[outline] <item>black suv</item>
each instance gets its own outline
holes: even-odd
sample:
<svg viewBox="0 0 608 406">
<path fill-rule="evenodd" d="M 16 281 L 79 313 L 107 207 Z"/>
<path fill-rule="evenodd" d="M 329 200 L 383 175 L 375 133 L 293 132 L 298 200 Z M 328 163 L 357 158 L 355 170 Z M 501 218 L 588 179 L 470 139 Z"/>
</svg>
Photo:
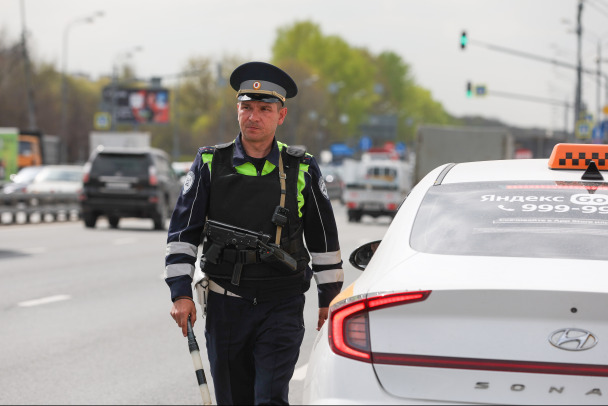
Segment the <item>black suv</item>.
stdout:
<svg viewBox="0 0 608 406">
<path fill-rule="evenodd" d="M 107 216 L 111 228 L 117 228 L 121 217 L 152 218 L 155 230 L 165 230 L 167 219 L 173 209 L 180 192 L 181 185 L 171 166 L 170 158 L 163 150 L 152 148 L 106 148 L 100 147 L 90 157 L 84 168 L 83 189 L 80 200 L 85 227 L 94 228 L 99 216 Z"/>
</svg>

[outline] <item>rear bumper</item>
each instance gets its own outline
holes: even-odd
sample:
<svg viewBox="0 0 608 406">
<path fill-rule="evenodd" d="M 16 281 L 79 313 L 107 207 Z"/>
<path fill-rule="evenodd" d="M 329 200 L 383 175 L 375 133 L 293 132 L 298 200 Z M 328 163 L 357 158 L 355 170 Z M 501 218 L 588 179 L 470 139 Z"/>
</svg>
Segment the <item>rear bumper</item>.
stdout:
<svg viewBox="0 0 608 406">
<path fill-rule="evenodd" d="M 406 400 L 389 395 L 380 385 L 375 375 L 372 365 L 339 356 L 332 352 L 329 346 L 326 326 L 324 326 L 316 340 L 309 361 L 303 392 L 303 404 L 316 404 L 320 405 L 339 404 L 359 404 L 363 405 L 376 404 L 406 404 Z M 410 402 L 415 404 L 420 402 Z"/>
<path fill-rule="evenodd" d="M 121 217 L 130 217 L 149 218 L 158 214 L 158 203 L 147 200 L 139 199 L 97 199 L 99 198 L 92 199 L 90 198 L 81 202 L 81 206 L 83 214 L 103 215 L 107 216 L 111 215 Z"/>
</svg>

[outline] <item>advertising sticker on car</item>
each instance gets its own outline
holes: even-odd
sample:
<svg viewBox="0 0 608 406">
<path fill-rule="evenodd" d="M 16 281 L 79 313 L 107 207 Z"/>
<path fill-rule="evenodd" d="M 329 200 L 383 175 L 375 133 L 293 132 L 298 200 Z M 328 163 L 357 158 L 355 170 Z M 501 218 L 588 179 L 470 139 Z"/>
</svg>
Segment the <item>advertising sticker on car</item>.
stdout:
<svg viewBox="0 0 608 406">
<path fill-rule="evenodd" d="M 194 172 L 190 170 L 186 176 L 183 187 L 183 191 L 182 194 L 184 195 L 189 192 L 194 182 L 195 176 Z"/>
</svg>

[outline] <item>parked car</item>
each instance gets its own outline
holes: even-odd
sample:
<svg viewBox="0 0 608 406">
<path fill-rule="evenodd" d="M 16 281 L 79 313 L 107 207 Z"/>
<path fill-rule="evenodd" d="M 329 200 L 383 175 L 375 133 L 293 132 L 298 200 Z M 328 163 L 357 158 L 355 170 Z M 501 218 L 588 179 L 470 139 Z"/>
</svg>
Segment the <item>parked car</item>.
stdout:
<svg viewBox="0 0 608 406">
<path fill-rule="evenodd" d="M 4 184 L 2 192 L 6 194 L 21 193 L 25 193 L 27 186 L 33 181 L 35 177 L 43 168 L 43 166 L 29 166 L 23 168 L 13 175 L 11 175 L 11 182 Z"/>
<path fill-rule="evenodd" d="M 83 167 L 76 165 L 48 165 L 43 167 L 35 176 L 31 182 L 25 188 L 26 193 L 65 193 L 76 194 L 80 192 L 82 188 Z"/>
<path fill-rule="evenodd" d="M 608 145 L 557 144 L 550 159 L 484 161 L 441 165 L 426 175 L 410 192 L 381 241 L 372 241 L 353 251 L 349 261 L 364 273 L 338 295 L 331 304 L 328 322 L 323 326 L 312 348 L 304 388 L 303 404 L 602 404 L 608 375 L 608 354 L 603 345 L 608 333 L 605 311 L 608 306 L 608 249 Z"/>
<path fill-rule="evenodd" d="M 116 228 L 121 218 L 130 217 L 153 219 L 154 229 L 161 230 L 166 228 L 166 221 L 174 207 L 182 186 L 172 168 L 168 154 L 157 148 L 101 148 L 93 152 L 85 166 L 84 185 L 80 199 L 84 224 L 88 228 L 94 228 L 99 217 L 106 216 L 111 228 Z"/>
<path fill-rule="evenodd" d="M 331 200 L 336 199 L 343 203 L 344 182 L 337 167 L 328 165 L 324 165 L 320 167 L 326 187 L 328 195 Z"/>
<path fill-rule="evenodd" d="M 172 167 L 176 175 L 180 181 L 182 185 L 184 184 L 186 177 L 186 176 L 190 169 L 192 165 L 192 161 L 177 161 L 179 162 L 174 162 L 172 163 Z"/>
</svg>

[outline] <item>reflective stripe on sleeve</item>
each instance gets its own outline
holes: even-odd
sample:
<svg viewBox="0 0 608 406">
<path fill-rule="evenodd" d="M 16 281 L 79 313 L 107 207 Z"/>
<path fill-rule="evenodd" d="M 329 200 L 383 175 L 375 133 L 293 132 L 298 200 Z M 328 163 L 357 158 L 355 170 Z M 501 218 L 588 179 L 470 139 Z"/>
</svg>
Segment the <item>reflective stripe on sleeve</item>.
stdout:
<svg viewBox="0 0 608 406">
<path fill-rule="evenodd" d="M 343 282 L 344 276 L 343 269 L 339 268 L 337 269 L 326 270 L 314 273 L 315 280 L 317 285 L 329 283 Z"/>
<path fill-rule="evenodd" d="M 166 255 L 177 254 L 184 254 L 196 257 L 197 253 L 198 247 L 192 244 L 184 242 L 169 242 L 166 247 Z"/>
<path fill-rule="evenodd" d="M 166 279 L 172 277 L 188 275 L 191 277 L 193 277 L 195 269 L 195 265 L 185 264 L 174 264 L 170 265 L 167 265 L 165 268 L 164 278 Z"/>
<path fill-rule="evenodd" d="M 335 252 L 317 253 L 311 252 L 312 264 L 315 265 L 326 265 L 339 264 L 341 260 L 341 251 L 333 251 Z"/>
</svg>

